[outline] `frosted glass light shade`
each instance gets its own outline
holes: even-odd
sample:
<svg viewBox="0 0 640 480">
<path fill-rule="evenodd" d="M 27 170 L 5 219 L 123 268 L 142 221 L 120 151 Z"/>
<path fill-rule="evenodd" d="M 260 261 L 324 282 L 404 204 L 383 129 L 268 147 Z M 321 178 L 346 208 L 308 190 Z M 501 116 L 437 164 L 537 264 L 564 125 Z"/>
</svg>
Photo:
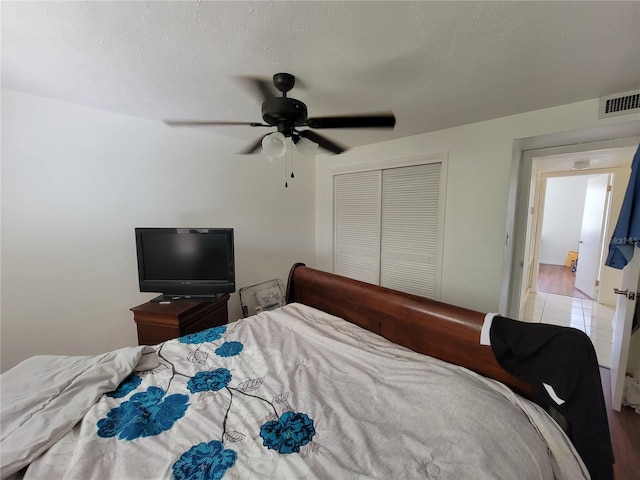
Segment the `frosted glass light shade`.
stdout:
<svg viewBox="0 0 640 480">
<path fill-rule="evenodd" d="M 264 137 L 262 141 L 262 147 L 265 153 L 271 157 L 279 158 L 284 156 L 286 149 L 285 136 L 279 132 L 275 132 Z"/>
<path fill-rule="evenodd" d="M 315 143 L 306 138 L 300 138 L 296 146 L 297 149 L 301 155 L 306 156 L 316 156 L 318 148 L 318 144 Z"/>
</svg>

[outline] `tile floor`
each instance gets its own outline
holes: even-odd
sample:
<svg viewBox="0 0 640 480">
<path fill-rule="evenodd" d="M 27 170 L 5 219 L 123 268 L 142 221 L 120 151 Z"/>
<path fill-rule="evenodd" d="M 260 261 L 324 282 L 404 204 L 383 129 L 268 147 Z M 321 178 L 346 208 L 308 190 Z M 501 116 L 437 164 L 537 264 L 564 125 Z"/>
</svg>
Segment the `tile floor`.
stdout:
<svg viewBox="0 0 640 480">
<path fill-rule="evenodd" d="M 520 320 L 531 322 L 538 322 L 572 327 L 584 331 L 593 341 L 600 366 L 610 368 L 611 364 L 611 351 L 613 336 L 613 320 L 615 312 L 615 307 L 605 306 L 594 301 L 546 293 L 530 293 L 521 309 Z"/>
</svg>

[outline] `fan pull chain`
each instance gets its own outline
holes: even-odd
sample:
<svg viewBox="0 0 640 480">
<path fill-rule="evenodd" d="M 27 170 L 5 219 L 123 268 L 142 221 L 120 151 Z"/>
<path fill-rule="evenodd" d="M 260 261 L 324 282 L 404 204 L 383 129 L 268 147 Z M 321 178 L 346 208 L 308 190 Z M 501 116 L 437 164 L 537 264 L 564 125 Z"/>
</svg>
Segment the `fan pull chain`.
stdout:
<svg viewBox="0 0 640 480">
<path fill-rule="evenodd" d="M 293 149 L 294 145 L 292 140 L 290 137 L 284 141 L 289 143 L 286 149 L 284 158 L 285 162 L 285 188 L 288 188 L 288 183 L 287 178 L 289 158 L 291 163 L 291 172 L 290 177 L 295 178 L 293 170 Z"/>
<path fill-rule="evenodd" d="M 290 147 L 291 167 L 291 178 L 295 178 L 294 173 L 294 145 L 292 137 L 290 140 L 290 144 L 291 148 Z"/>
</svg>

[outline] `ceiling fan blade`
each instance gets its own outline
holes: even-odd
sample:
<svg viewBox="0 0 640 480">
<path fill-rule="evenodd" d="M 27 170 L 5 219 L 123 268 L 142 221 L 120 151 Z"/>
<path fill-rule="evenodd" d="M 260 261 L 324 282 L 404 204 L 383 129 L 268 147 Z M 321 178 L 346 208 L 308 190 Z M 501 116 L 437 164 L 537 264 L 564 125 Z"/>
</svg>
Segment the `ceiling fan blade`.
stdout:
<svg viewBox="0 0 640 480">
<path fill-rule="evenodd" d="M 272 81 L 260 77 L 248 76 L 242 76 L 238 77 L 244 84 L 246 88 L 250 90 L 253 94 L 259 97 L 261 102 L 263 102 L 276 96 L 276 93 L 273 87 Z"/>
<path fill-rule="evenodd" d="M 247 122 L 225 121 L 215 121 L 193 120 L 164 120 L 164 123 L 170 126 L 213 126 L 223 126 L 225 125 L 230 126 L 234 125 L 238 126 L 240 125 L 256 127 L 264 126 L 266 127 L 271 126 L 266 124 L 255 122 Z"/>
<path fill-rule="evenodd" d="M 298 132 L 300 136 L 305 138 L 317 144 L 322 148 L 336 154 L 340 154 L 346 150 L 346 148 L 341 146 L 330 140 L 310 130 L 302 130 Z"/>
<path fill-rule="evenodd" d="M 396 120 L 393 113 L 382 113 L 384 114 L 364 115 L 338 116 L 309 118 L 306 123 L 308 127 L 316 129 L 337 128 L 394 128 Z"/>
<path fill-rule="evenodd" d="M 266 134 L 262 136 L 239 153 L 242 154 L 251 154 L 258 153 L 262 146 L 262 140 L 263 140 L 265 136 L 269 135 L 270 134 Z"/>
</svg>

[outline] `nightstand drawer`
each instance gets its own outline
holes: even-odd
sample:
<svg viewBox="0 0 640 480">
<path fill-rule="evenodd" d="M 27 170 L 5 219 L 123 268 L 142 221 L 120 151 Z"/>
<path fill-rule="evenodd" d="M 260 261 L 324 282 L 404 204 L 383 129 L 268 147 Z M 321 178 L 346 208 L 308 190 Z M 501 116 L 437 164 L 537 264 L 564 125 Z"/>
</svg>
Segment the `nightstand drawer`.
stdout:
<svg viewBox="0 0 640 480">
<path fill-rule="evenodd" d="M 176 301 L 169 303 L 150 302 L 131 308 L 137 327 L 139 345 L 154 345 L 170 339 L 201 331 L 210 328 L 228 323 L 228 312 L 227 303 L 229 298 L 229 294 L 225 294 L 215 301 L 209 302 Z"/>
</svg>

